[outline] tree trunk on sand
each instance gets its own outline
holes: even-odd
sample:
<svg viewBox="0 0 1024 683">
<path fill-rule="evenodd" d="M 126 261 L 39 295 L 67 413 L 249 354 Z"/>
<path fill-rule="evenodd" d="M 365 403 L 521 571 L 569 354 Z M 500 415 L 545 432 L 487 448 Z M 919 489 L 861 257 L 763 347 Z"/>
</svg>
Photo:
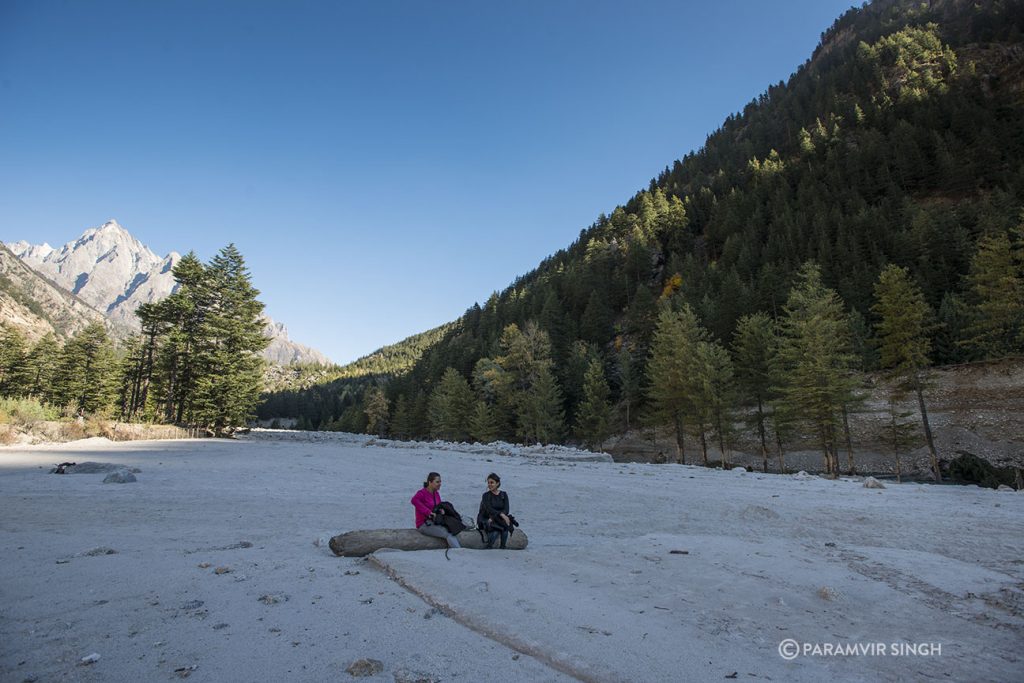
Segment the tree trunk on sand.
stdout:
<svg viewBox="0 0 1024 683">
<path fill-rule="evenodd" d="M 781 437 L 776 429 L 776 437 L 777 451 L 780 468 L 780 472 L 783 474 L 787 473 L 784 461 L 784 452 Z"/>
<path fill-rule="evenodd" d="M 721 469 L 728 469 L 727 462 L 726 449 L 723 434 L 723 430 L 721 416 L 718 416 L 717 421 L 717 432 L 719 445 L 722 456 Z"/>
<path fill-rule="evenodd" d="M 684 437 L 685 435 L 683 419 L 680 413 L 676 412 L 674 416 L 674 425 L 676 441 L 677 457 L 676 459 L 679 464 L 686 464 Z"/>
<path fill-rule="evenodd" d="M 765 420 L 761 396 L 759 394 L 757 397 L 758 413 L 757 411 L 758 428 L 761 446 L 761 452 L 763 460 L 763 472 L 768 473 L 768 449 L 766 443 Z"/>
<path fill-rule="evenodd" d="M 845 402 L 842 407 L 842 411 L 844 431 L 845 440 L 848 458 L 848 475 L 853 476 L 856 474 L 854 460 L 848 416 L 848 411 Z"/>
<path fill-rule="evenodd" d="M 335 555 L 349 557 L 361 557 L 383 548 L 411 551 L 415 550 L 446 549 L 448 544 L 441 538 L 426 536 L 411 528 L 395 529 L 358 530 L 341 534 L 332 538 L 329 543 L 330 548 Z M 475 530 L 461 532 L 457 537 L 463 548 L 476 549 L 484 549 L 485 545 L 480 538 L 480 534 Z M 506 549 L 519 550 L 526 548 L 528 539 L 525 533 L 517 529 L 508 539 Z"/>
<path fill-rule="evenodd" d="M 928 418 L 927 411 L 923 395 L 923 389 L 920 377 L 915 377 L 915 388 L 918 399 L 923 428 L 930 454 L 934 478 L 936 482 L 941 482 L 941 473 L 936 450 Z"/>
</svg>

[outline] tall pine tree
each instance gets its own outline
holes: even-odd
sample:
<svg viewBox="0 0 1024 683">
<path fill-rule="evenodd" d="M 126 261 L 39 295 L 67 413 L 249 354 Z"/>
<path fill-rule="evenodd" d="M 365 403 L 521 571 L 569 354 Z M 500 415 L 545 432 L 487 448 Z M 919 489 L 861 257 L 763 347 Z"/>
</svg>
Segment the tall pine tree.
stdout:
<svg viewBox="0 0 1024 683">
<path fill-rule="evenodd" d="M 923 389 L 925 385 L 931 347 L 929 336 L 931 312 L 920 288 L 911 279 L 906 269 L 890 264 L 881 272 L 874 289 L 876 301 L 872 309 L 878 320 L 876 328 L 881 365 L 896 384 L 898 394 L 910 389 L 914 392 L 918 401 L 923 431 L 929 450 L 933 475 L 937 482 L 941 480 L 938 456 L 932 435 Z"/>
</svg>

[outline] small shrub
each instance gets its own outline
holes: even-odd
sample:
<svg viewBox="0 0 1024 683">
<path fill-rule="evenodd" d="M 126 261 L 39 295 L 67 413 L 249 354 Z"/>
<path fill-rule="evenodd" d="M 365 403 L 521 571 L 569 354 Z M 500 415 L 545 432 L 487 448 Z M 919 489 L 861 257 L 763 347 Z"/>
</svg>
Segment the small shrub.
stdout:
<svg viewBox="0 0 1024 683">
<path fill-rule="evenodd" d="M 86 437 L 86 431 L 84 425 L 76 422 L 69 422 L 61 423 L 60 427 L 61 441 L 71 441 L 81 439 Z"/>
<path fill-rule="evenodd" d="M 10 445 L 16 442 L 17 438 L 17 432 L 14 427 L 8 424 L 0 424 L 0 445 Z"/>
<path fill-rule="evenodd" d="M 73 401 L 61 408 L 61 417 L 68 419 L 73 419 L 78 417 L 80 412 L 80 407 L 77 401 Z"/>
<path fill-rule="evenodd" d="M 59 418 L 59 411 L 55 408 L 32 398 L 0 398 L 0 423 L 24 426 L 30 426 L 41 421 L 55 420 Z"/>
</svg>

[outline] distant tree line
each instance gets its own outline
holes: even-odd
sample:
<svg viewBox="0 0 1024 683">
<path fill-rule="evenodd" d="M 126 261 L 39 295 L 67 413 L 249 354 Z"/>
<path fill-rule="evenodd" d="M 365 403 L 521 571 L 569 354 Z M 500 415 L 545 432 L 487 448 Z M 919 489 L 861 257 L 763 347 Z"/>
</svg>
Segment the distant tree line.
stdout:
<svg viewBox="0 0 1024 683">
<path fill-rule="evenodd" d="M 201 426 L 219 433 L 244 424 L 254 411 L 262 384 L 263 360 L 258 353 L 269 343 L 262 333 L 262 308 L 243 258 L 234 245 L 227 246 L 205 265 L 192 252 L 181 259 L 173 271 L 177 285 L 175 292 L 160 302 L 141 305 L 137 312 L 143 333 L 120 344 L 113 343 L 102 323 L 91 324 L 62 345 L 51 333 L 31 346 L 17 329 L 7 324 L 0 328 L 0 397 L 31 397 L 62 408 L 67 415 L 92 414 L 129 421 L 163 422 Z"/>
<path fill-rule="evenodd" d="M 811 436 L 820 443 L 829 472 L 850 467 L 852 456 L 848 426 L 864 372 L 886 369 L 899 374 L 901 391 L 918 398 L 920 431 L 925 432 L 925 373 L 929 366 L 1001 357 L 1021 353 L 1022 209 L 1024 188 L 1024 125 L 1017 92 L 998 55 L 1020 46 L 1024 17 L 1020 3 L 917 3 L 898 1 L 855 8 L 839 18 L 806 65 L 728 119 L 700 151 L 683 157 L 625 204 L 580 233 L 579 239 L 465 314 L 409 366 L 295 393 L 288 413 L 305 428 L 367 431 L 406 438 L 432 437 L 573 440 L 598 444 L 606 433 L 633 428 L 639 418 L 672 428 L 682 458 L 693 437 L 704 459 L 709 442 L 726 454 L 737 406 L 752 419 L 763 457 L 782 455 L 786 441 Z M 892 444 L 906 447 L 908 414 L 893 414 Z"/>
</svg>

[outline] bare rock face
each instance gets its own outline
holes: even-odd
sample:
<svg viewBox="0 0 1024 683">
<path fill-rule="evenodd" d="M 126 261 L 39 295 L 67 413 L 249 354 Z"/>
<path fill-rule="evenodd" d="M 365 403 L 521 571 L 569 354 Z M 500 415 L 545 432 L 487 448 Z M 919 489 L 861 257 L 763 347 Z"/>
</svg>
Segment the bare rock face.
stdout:
<svg viewBox="0 0 1024 683">
<path fill-rule="evenodd" d="M 105 322 L 102 313 L 53 283 L 30 267 L 5 246 L 0 243 L 0 322 L 7 323 L 20 330 L 29 342 L 33 343 L 51 332 L 60 338 L 66 338 L 85 328 L 90 323 Z"/>
<path fill-rule="evenodd" d="M 30 245 L 22 241 L 9 245 L 18 257 L 35 270 L 105 314 L 113 320 L 134 328 L 138 327 L 135 311 L 139 305 L 162 299 L 172 292 L 176 286 L 171 270 L 181 256 L 173 251 L 165 257 L 159 257 L 135 238 L 115 220 L 109 220 L 100 227 L 87 230 L 76 240 L 69 242 L 58 250 L 45 245 Z"/>
<path fill-rule="evenodd" d="M 141 327 L 135 312 L 140 305 L 161 300 L 174 292 L 177 286 L 173 276 L 173 268 L 182 257 L 174 250 L 162 258 L 133 236 L 115 220 L 109 220 L 100 227 L 87 229 L 79 238 L 56 249 L 47 244 L 33 245 L 23 240 L 5 245 L 25 266 L 102 314 L 113 324 L 135 332 Z M 266 316 L 264 334 L 271 340 L 263 355 L 268 362 L 283 365 L 295 363 L 330 365 L 330 360 L 318 351 L 289 339 L 285 326 Z M 41 337 L 47 330 L 43 330 L 32 338 Z M 12 311 L 7 317 L 14 318 L 13 306 Z M 85 326 L 81 323 L 74 331 Z"/>
<path fill-rule="evenodd" d="M 331 361 L 324 355 L 316 350 L 294 341 L 290 340 L 285 325 L 266 317 L 265 322 L 264 335 L 271 340 L 263 354 L 264 358 L 270 362 L 282 365 L 296 363 L 330 365 Z"/>
</svg>

